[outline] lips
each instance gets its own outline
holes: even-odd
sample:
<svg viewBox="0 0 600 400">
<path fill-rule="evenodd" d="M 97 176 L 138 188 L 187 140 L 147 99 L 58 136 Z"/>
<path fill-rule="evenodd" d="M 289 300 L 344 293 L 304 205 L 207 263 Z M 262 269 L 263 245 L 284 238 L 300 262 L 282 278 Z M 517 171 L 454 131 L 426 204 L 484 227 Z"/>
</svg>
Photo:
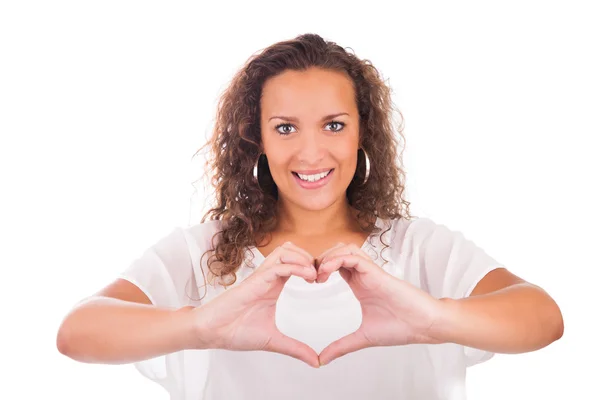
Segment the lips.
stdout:
<svg viewBox="0 0 600 400">
<path fill-rule="evenodd" d="M 332 170 L 334 168 L 323 168 L 319 169 L 308 169 L 297 171 L 291 171 L 297 173 L 304 175 L 310 175 L 319 174 L 323 172 L 327 172 Z"/>
<path fill-rule="evenodd" d="M 334 174 L 334 169 L 331 169 L 329 173 L 323 178 L 317 180 L 311 181 L 307 181 L 302 179 L 298 176 L 296 172 L 292 172 L 293 177 L 294 175 L 294 180 L 301 188 L 311 190 L 320 188 L 328 184 Z M 327 170 L 324 171 L 327 172 Z"/>
<path fill-rule="evenodd" d="M 294 174 L 297 176 L 299 175 L 297 174 L 307 175 L 311 175 L 318 174 L 326 172 L 329 172 L 333 170 L 333 168 L 325 168 L 323 169 L 313 170 L 293 171 L 291 172 Z"/>
</svg>

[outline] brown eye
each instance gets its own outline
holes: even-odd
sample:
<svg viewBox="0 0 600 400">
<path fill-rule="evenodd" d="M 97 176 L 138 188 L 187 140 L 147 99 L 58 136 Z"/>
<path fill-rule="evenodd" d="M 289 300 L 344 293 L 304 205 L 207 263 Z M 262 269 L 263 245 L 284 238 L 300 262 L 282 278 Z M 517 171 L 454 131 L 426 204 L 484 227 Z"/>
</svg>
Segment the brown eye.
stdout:
<svg viewBox="0 0 600 400">
<path fill-rule="evenodd" d="M 333 132 L 339 132 L 343 130 L 346 124 L 340 121 L 337 121 L 333 120 L 335 121 L 331 121 L 326 125 L 338 125 L 339 127 L 339 129 L 334 129 Z"/>
<path fill-rule="evenodd" d="M 279 130 L 279 128 L 284 127 L 284 128 L 293 127 L 291 124 L 287 123 L 284 123 L 277 125 L 275 128 L 280 135 L 286 136 L 293 132 L 286 131 L 283 131 Z"/>
<path fill-rule="evenodd" d="M 286 136 L 292 133 L 294 133 L 287 129 L 289 128 L 293 128 L 293 125 L 292 125 L 288 123 L 281 123 L 283 124 L 278 124 L 275 128 L 280 135 L 285 136 Z M 334 120 L 327 123 L 327 126 L 331 125 L 338 126 L 338 128 L 336 129 L 330 130 L 335 133 L 342 131 L 346 125 L 344 122 Z"/>
</svg>

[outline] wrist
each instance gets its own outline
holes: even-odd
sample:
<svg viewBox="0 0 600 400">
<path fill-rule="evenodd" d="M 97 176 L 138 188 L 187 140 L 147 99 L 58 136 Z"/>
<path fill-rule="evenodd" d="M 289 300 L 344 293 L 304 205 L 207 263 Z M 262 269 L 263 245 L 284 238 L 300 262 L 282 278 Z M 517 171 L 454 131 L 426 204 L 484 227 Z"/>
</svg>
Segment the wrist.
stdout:
<svg viewBox="0 0 600 400">
<path fill-rule="evenodd" d="M 439 311 L 436 319 L 432 326 L 430 333 L 431 336 L 436 343 L 457 343 L 457 333 L 459 329 L 460 315 L 460 304 L 456 299 L 448 298 L 439 298 Z"/>
<path fill-rule="evenodd" d="M 181 346 L 182 350 L 193 349 L 204 349 L 202 341 L 203 335 L 199 326 L 196 307 L 192 306 L 186 306 L 175 310 L 177 322 L 180 328 L 179 330 L 181 334 Z"/>
<path fill-rule="evenodd" d="M 207 305 L 203 305 L 198 307 L 189 307 L 188 313 L 191 321 L 191 348 L 198 350 L 221 348 L 218 342 L 218 333 L 216 336 L 214 328 L 209 325 L 210 321 L 213 320 L 213 314 L 215 310 Z"/>
</svg>

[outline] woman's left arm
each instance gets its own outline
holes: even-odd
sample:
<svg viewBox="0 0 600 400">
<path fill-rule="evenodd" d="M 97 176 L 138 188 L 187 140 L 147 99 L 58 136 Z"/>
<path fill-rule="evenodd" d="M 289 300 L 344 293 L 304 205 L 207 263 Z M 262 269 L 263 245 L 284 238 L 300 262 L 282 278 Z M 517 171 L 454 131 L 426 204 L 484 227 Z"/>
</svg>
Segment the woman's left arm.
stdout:
<svg viewBox="0 0 600 400">
<path fill-rule="evenodd" d="M 442 343 L 449 342 L 497 353 L 522 353 L 540 349 L 561 338 L 564 330 L 562 314 L 556 302 L 541 288 L 525 281 L 502 267 L 488 273 L 477 285 L 469 297 L 459 299 L 445 298 L 440 299 L 441 312 L 431 328 L 430 333 L 436 340 Z"/>
</svg>

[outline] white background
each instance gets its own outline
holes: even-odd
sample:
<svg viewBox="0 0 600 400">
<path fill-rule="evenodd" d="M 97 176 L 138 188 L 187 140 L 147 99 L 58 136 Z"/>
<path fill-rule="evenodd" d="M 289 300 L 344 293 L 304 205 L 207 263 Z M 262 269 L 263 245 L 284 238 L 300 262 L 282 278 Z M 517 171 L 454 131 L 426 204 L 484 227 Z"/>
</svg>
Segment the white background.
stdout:
<svg viewBox="0 0 600 400">
<path fill-rule="evenodd" d="M 593 1 L 413 2 L 285 2 L 208 5 L 197 2 L 120 1 L 97 2 L 68 1 L 4 1 L 0 6 L 0 154 L 2 190 L 0 213 L 2 268 L 1 289 L 3 366 L 0 398 L 125 399 L 167 399 L 166 393 L 157 385 L 145 379 L 131 366 L 81 364 L 59 354 L 55 346 L 57 327 L 75 302 L 106 285 L 146 248 L 175 227 L 199 222 L 201 193 L 194 195 L 192 182 L 200 177 L 200 161 L 191 157 L 209 135 L 218 95 L 236 70 L 252 54 L 273 43 L 307 32 L 317 33 L 372 61 L 394 90 L 394 101 L 405 117 L 407 194 L 414 215 L 430 218 L 462 232 L 516 274 L 546 289 L 559 303 L 565 319 L 565 337 L 540 351 L 517 355 L 500 355 L 468 370 L 469 399 L 599 398 L 594 371 L 600 351 L 597 339 L 600 199 L 598 193 L 600 110 L 599 14 Z"/>
</svg>

